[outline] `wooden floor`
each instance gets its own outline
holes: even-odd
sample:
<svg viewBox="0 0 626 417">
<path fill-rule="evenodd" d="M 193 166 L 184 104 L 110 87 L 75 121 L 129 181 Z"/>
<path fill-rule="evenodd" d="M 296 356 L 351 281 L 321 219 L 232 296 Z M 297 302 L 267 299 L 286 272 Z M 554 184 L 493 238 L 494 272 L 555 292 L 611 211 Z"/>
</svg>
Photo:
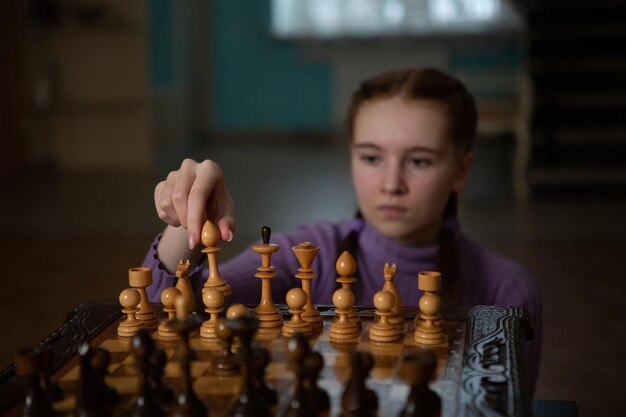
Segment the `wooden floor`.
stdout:
<svg viewBox="0 0 626 417">
<path fill-rule="evenodd" d="M 626 252 L 626 198 L 589 196 L 583 193 L 542 197 L 527 204 L 516 204 L 504 193 L 485 193 L 481 188 L 495 177 L 488 169 L 479 169 L 463 201 L 461 219 L 466 232 L 477 240 L 526 265 L 538 279 L 544 295 L 545 345 L 536 398 L 577 401 L 580 416 L 623 416 L 620 398 L 623 388 L 624 354 L 620 351 L 626 344 L 623 303 L 626 286 L 624 259 Z M 57 327 L 71 307 L 86 299 L 115 299 L 127 283 L 127 268 L 139 265 L 153 236 L 161 227 L 152 207 L 152 192 L 157 175 L 34 175 L 2 181 L 3 197 L 0 203 L 0 251 L 5 271 L 0 290 L 0 311 L 3 335 L 0 339 L 0 364 L 7 365 L 18 347 L 32 346 Z M 342 157 L 323 148 L 314 147 L 303 153 L 284 147 L 276 151 L 221 149 L 212 154 L 222 162 L 238 209 L 238 231 L 235 240 L 222 253 L 225 258 L 247 245 L 263 223 L 282 229 L 323 217 L 335 219 L 351 215 L 354 204 Z M 269 182 L 256 183 L 260 168 Z"/>
</svg>

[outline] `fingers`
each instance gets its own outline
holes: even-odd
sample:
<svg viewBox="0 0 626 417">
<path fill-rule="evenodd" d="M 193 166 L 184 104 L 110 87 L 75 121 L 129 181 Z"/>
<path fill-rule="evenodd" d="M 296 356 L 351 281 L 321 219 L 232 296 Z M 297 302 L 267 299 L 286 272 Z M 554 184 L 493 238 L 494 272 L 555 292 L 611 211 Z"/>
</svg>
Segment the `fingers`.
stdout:
<svg viewBox="0 0 626 417">
<path fill-rule="evenodd" d="M 201 230 L 204 220 L 210 220 L 215 223 L 219 213 L 209 209 L 219 203 L 217 201 L 220 197 L 220 190 L 224 188 L 223 177 L 223 173 L 220 167 L 212 161 L 206 160 L 196 166 L 196 173 L 195 180 L 188 193 L 187 222 L 190 249 L 198 243 Z"/>
<path fill-rule="evenodd" d="M 235 228 L 234 205 L 231 197 L 225 186 L 223 173 L 220 167 L 215 162 L 208 160 L 199 163 L 190 159 L 186 159 L 178 170 L 170 173 L 167 178 L 156 186 L 154 196 L 155 204 L 159 217 L 168 224 L 176 227 L 181 225 L 187 229 L 189 248 L 193 249 L 200 240 L 202 226 L 205 220 L 210 220 L 217 226 L 222 240 L 231 241 Z"/>
<path fill-rule="evenodd" d="M 174 207 L 171 197 L 171 191 L 174 181 L 175 183 L 176 172 L 172 172 L 168 176 L 166 180 L 157 184 L 154 195 L 155 205 L 159 218 L 168 224 L 175 227 L 180 226 L 180 221 Z"/>
<path fill-rule="evenodd" d="M 219 200 L 218 212 L 220 213 L 216 221 L 216 225 L 220 233 L 221 239 L 230 242 L 233 238 L 236 226 L 235 219 L 235 210 L 233 201 L 227 189 L 223 186 L 223 193 Z"/>
</svg>

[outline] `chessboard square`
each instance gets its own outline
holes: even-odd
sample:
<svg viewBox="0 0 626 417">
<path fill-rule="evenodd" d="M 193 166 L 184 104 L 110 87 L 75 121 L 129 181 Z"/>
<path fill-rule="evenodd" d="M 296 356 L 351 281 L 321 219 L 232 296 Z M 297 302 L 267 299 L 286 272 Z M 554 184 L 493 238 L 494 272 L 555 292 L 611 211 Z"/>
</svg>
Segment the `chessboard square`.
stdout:
<svg viewBox="0 0 626 417">
<path fill-rule="evenodd" d="M 237 376 L 227 376 L 223 377 L 219 376 L 202 376 L 194 380 L 193 387 L 195 391 L 210 395 L 235 395 L 239 392 L 241 384 L 241 378 Z"/>
<path fill-rule="evenodd" d="M 388 394 L 388 400 L 391 402 L 403 402 L 407 399 L 410 389 L 408 385 L 404 384 L 393 384 L 390 388 Z"/>
<path fill-rule="evenodd" d="M 288 364 L 283 362 L 271 362 L 266 369 L 266 378 L 271 380 L 275 380 L 287 378 L 293 376 L 293 372 L 289 368 Z"/>
<path fill-rule="evenodd" d="M 76 400 L 74 396 L 69 396 L 60 401 L 53 404 L 53 408 L 57 415 L 71 415 L 72 411 L 76 409 Z"/>
<path fill-rule="evenodd" d="M 139 373 L 138 372 L 137 368 L 134 366 L 127 365 L 121 364 L 123 365 L 118 366 L 118 368 L 113 371 L 110 372 L 110 375 L 116 377 L 122 377 L 135 376 Z"/>
<path fill-rule="evenodd" d="M 189 341 L 189 345 L 192 350 L 197 351 L 203 350 L 205 349 L 203 341 L 203 339 L 199 338 L 191 338 Z"/>
<path fill-rule="evenodd" d="M 62 382 L 67 381 L 74 381 L 78 380 L 80 373 L 80 367 L 78 366 L 74 366 L 76 367 L 71 368 L 61 379 Z"/>
<path fill-rule="evenodd" d="M 106 380 L 107 384 L 113 387 L 117 390 L 120 395 L 125 395 L 137 393 L 138 389 L 139 381 L 137 377 L 127 376 L 115 376 L 113 377 L 107 377 Z"/>
<path fill-rule="evenodd" d="M 345 352 L 340 352 L 335 351 L 331 352 L 320 352 L 324 359 L 324 368 L 337 367 L 350 367 L 350 361 L 349 354 Z"/>
<path fill-rule="evenodd" d="M 372 368 L 370 376 L 371 381 L 374 382 L 381 383 L 391 381 L 396 375 L 396 369 L 382 366 L 376 366 Z"/>
<path fill-rule="evenodd" d="M 129 352 L 129 345 L 127 340 L 125 339 L 113 338 L 115 339 L 107 339 L 99 346 L 105 349 L 112 353 L 117 352 Z"/>
<path fill-rule="evenodd" d="M 181 374 L 180 366 L 172 361 L 168 361 L 165 366 L 164 370 L 164 374 L 166 378 L 178 378 L 182 375 Z"/>
<path fill-rule="evenodd" d="M 193 379 L 202 375 L 208 370 L 210 366 L 210 362 L 199 361 L 201 362 L 195 362 L 191 364 L 191 375 Z"/>
<path fill-rule="evenodd" d="M 222 342 L 217 339 L 209 339 L 201 338 L 197 350 L 198 353 L 206 351 L 211 352 L 212 356 L 213 355 L 222 351 L 223 347 Z"/>
<path fill-rule="evenodd" d="M 365 350 L 370 352 L 374 355 L 377 360 L 384 361 L 389 357 L 396 359 L 400 357 L 403 351 L 404 347 L 402 344 L 395 342 L 380 342 L 370 341 L 370 343 L 359 348 L 362 350 Z"/>
<path fill-rule="evenodd" d="M 174 362 L 168 362 L 165 367 L 165 378 L 181 378 L 182 374 L 179 364 Z M 204 362 L 195 362 L 191 364 L 190 371 L 192 378 L 198 377 L 204 374 L 207 369 L 210 365 L 210 363 Z"/>
<path fill-rule="evenodd" d="M 280 351 L 285 352 L 286 350 L 286 341 L 281 335 L 281 337 L 274 340 L 267 346 L 267 349 L 271 351 L 271 352 Z"/>
<path fill-rule="evenodd" d="M 271 329 L 262 329 L 255 334 L 254 340 L 262 344 L 266 344 L 262 342 L 272 342 L 276 340 L 280 336 L 281 332 L 281 328 L 274 329 L 270 328 Z"/>
<path fill-rule="evenodd" d="M 123 361 L 121 361 L 121 364 L 129 366 L 134 366 L 135 362 L 135 360 L 133 356 L 129 355 L 125 357 Z"/>
<path fill-rule="evenodd" d="M 109 375 L 110 374 L 114 374 L 122 364 L 116 363 L 112 363 L 108 368 Z"/>
</svg>

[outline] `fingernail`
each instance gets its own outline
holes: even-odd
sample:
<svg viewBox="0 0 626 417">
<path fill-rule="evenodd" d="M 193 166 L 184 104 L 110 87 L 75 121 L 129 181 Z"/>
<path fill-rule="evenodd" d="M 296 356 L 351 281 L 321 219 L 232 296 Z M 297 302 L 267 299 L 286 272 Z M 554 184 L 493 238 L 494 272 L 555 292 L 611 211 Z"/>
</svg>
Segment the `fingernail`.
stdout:
<svg viewBox="0 0 626 417">
<path fill-rule="evenodd" d="M 196 236 L 194 232 L 190 232 L 188 237 L 189 241 L 189 246 L 190 250 L 193 250 L 195 248 L 197 241 L 197 240 Z"/>
<path fill-rule="evenodd" d="M 227 239 L 226 240 L 227 242 L 231 242 L 233 238 L 233 232 L 229 230 Z"/>
</svg>

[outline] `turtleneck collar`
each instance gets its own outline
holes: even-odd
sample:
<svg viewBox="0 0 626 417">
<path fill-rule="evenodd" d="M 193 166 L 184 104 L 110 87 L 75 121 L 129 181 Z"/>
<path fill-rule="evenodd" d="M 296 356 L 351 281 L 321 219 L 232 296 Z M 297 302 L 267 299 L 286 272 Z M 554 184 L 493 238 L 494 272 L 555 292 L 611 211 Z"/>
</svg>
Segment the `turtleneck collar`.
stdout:
<svg viewBox="0 0 626 417">
<path fill-rule="evenodd" d="M 422 246 L 413 246 L 403 245 L 394 239 L 382 235 L 368 222 L 362 219 L 353 219 L 352 224 L 353 230 L 357 231 L 359 235 L 359 245 L 367 256 L 375 257 L 377 262 L 388 262 L 393 259 L 400 263 L 412 263 L 435 262 L 441 245 L 437 244 Z M 446 218 L 443 227 L 452 230 L 455 235 L 458 233 L 458 219 L 454 218 Z"/>
</svg>

